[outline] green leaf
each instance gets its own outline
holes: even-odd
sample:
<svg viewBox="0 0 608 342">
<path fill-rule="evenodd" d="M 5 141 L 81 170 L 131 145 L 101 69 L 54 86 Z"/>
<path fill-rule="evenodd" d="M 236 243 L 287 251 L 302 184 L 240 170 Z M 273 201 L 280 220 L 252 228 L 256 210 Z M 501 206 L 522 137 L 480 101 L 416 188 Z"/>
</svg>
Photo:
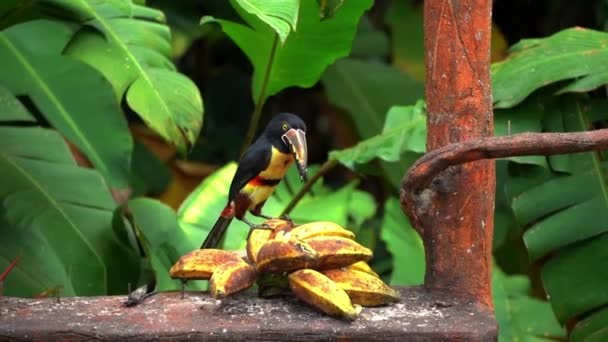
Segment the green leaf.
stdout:
<svg viewBox="0 0 608 342">
<path fill-rule="evenodd" d="M 504 136 L 517 134 L 527 132 L 543 132 L 542 119 L 545 116 L 549 116 L 554 114 L 555 107 L 552 105 L 554 101 L 552 98 L 553 94 L 546 91 L 541 91 L 528 96 L 523 102 L 511 108 L 494 110 L 494 124 L 496 136 Z M 513 156 L 505 159 L 522 164 L 533 164 L 544 167 L 548 167 L 546 156 Z"/>
<path fill-rule="evenodd" d="M 262 101 L 288 87 L 292 86 L 309 87 L 315 84 L 319 79 L 324 70 L 338 59 L 349 54 L 359 19 L 365 10 L 371 6 L 372 1 L 368 0 L 347 1 L 331 19 L 321 21 L 319 17 L 319 8 L 315 1 L 301 1 L 299 14 L 297 31 L 291 33 L 282 46 L 274 43 L 275 37 L 275 32 L 254 15 L 242 11 L 238 12 L 249 26 L 225 20 L 205 16 L 200 23 L 216 22 L 220 24 L 223 30 L 241 49 L 248 57 L 254 67 L 253 84 L 253 98 L 255 102 Z M 264 99 L 259 98 L 265 83 Z"/>
<path fill-rule="evenodd" d="M 548 303 L 530 296 L 531 288 L 529 279 L 523 275 L 508 276 L 494 264 L 492 277 L 493 287 L 493 297 L 496 317 L 499 327 L 499 341 L 553 341 L 564 338 L 564 330 L 556 319 Z"/>
<path fill-rule="evenodd" d="M 550 159 L 551 169 L 539 168 L 527 170 L 545 170 L 540 173 L 524 172 L 520 175 L 518 189 L 510 192 L 515 195 L 512 206 L 515 215 L 520 225 L 528 228 L 523 237 L 530 258 L 541 264 L 541 276 L 544 287 L 557 318 L 564 324 L 593 314 L 595 310 L 608 305 L 608 293 L 605 289 L 608 279 L 605 272 L 598 271 L 606 269 L 608 260 L 608 234 L 608 194 L 606 182 L 606 164 L 597 152 L 589 152 Z M 545 129 L 556 131 L 579 131 L 587 129 L 590 125 L 587 115 L 587 103 L 578 96 L 568 96 L 564 95 L 559 97 L 559 101 L 549 105 L 555 108 L 551 116 L 546 116 L 543 121 Z"/>
<path fill-rule="evenodd" d="M 112 212 L 116 206 L 104 181 L 97 171 L 77 166 L 63 138 L 56 131 L 40 128 L 0 127 L 0 204 L 0 224 L 0 269 L 20 254 L 22 259 L 4 285 L 5 294 L 24 296 L 33 296 L 58 286 L 63 286 L 62 295 L 95 295 L 125 293 L 128 282 L 135 282 L 139 272 L 139 258 L 128 245 L 117 236 L 112 229 Z"/>
<path fill-rule="evenodd" d="M 387 35 L 385 32 L 374 27 L 367 16 L 362 16 L 353 42 L 350 57 L 367 58 L 384 58 L 388 55 L 389 47 L 389 40 Z"/>
<path fill-rule="evenodd" d="M 284 44 L 291 30 L 296 31 L 300 1 L 300 0 L 242 0 L 234 0 L 240 7 L 249 13 L 254 15 L 273 29 L 279 37 L 283 45 Z"/>
<path fill-rule="evenodd" d="M 133 153 L 132 169 L 131 170 L 132 177 L 131 182 L 133 190 L 133 196 L 148 194 L 149 195 L 160 195 L 167 187 L 171 179 L 171 173 L 166 165 L 151 151 L 144 145 L 135 141 Z"/>
<path fill-rule="evenodd" d="M 199 238 L 192 232 L 185 231 L 190 227 L 179 225 L 176 213 L 171 208 L 156 200 L 145 198 L 139 198 L 128 201 L 127 207 L 139 240 L 142 244 L 154 271 L 157 284 L 157 290 L 162 291 L 176 290 L 180 288 L 180 283 L 170 277 L 169 270 L 182 255 L 200 247 Z"/>
<path fill-rule="evenodd" d="M 393 256 L 393 272 L 391 278 L 390 283 L 394 285 L 418 285 L 423 283 L 425 270 L 425 262 L 424 247 L 420 237 L 410 224 L 408 219 L 403 212 L 397 198 L 389 198 L 385 204 L 385 212 L 382 224 L 381 233 L 381 238 L 386 244 L 388 249 Z"/>
<path fill-rule="evenodd" d="M 571 332 L 570 341 L 575 342 L 600 342 L 608 339 L 608 317 L 608 308 L 604 308 L 592 314 L 588 317 L 586 317 L 575 325 Z"/>
<path fill-rule="evenodd" d="M 129 106 L 153 129 L 183 152 L 197 139 L 203 120 L 203 106 L 201 96 L 195 84 L 185 76 L 175 71 L 175 67 L 171 61 L 171 36 L 169 27 L 164 24 L 164 16 L 162 12 L 144 6 L 134 5 L 127 1 L 112 1 L 92 2 L 84 0 L 75 0 L 68 3 L 60 0 L 43 0 L 62 7 L 73 7 L 77 18 L 95 29 L 81 29 L 74 37 L 64 52 L 92 66 L 101 72 L 111 83 L 118 101 L 126 96 Z"/>
<path fill-rule="evenodd" d="M 13 94 L 5 87 L 0 84 L 0 122 L 5 121 L 17 121 L 34 122 L 36 121 L 19 100 L 15 98 Z"/>
<path fill-rule="evenodd" d="M 0 58 L 3 62 L 4 72 L 0 73 L 0 80 L 14 95 L 27 95 L 37 108 L 54 127 L 60 131 L 85 154 L 95 167 L 114 187 L 123 188 L 128 186 L 132 142 L 125 119 L 112 93 L 110 84 L 94 69 L 69 57 L 58 55 L 59 51 L 65 46 L 72 33 L 71 27 L 57 21 L 36 20 L 13 26 L 0 33 Z M 40 36 L 46 37 L 44 43 L 37 41 Z"/>
<path fill-rule="evenodd" d="M 331 151 L 328 159 L 337 160 L 344 165 L 350 168 L 354 168 L 355 164 L 367 163 L 375 158 L 379 158 L 383 160 L 392 162 L 399 161 L 401 156 L 404 151 L 410 151 L 416 153 L 424 153 L 426 142 L 426 122 L 425 105 L 424 101 L 419 101 L 416 105 L 410 106 L 396 106 L 391 108 L 388 113 L 384 127 L 381 133 L 375 136 L 362 141 L 353 147 L 341 150 Z"/>
<path fill-rule="evenodd" d="M 608 305 L 608 289 L 606 285 L 608 281 L 608 272 L 604 272 L 608 267 L 608 234 L 604 234 L 596 238 L 591 239 L 561 250 L 559 254 L 548 260 L 544 266 L 541 274 L 544 287 L 549 297 L 554 311 L 559 320 L 563 323 L 567 322 L 576 317 Z"/>
<path fill-rule="evenodd" d="M 511 56 L 503 61 L 492 65 L 493 91 L 493 97 L 496 108 L 505 108 L 514 106 L 535 90 L 548 84 L 559 81 L 578 78 L 560 91 L 567 92 L 571 91 L 582 92 L 594 89 L 608 82 L 608 67 L 605 62 L 608 57 L 608 33 L 578 27 L 563 30 L 549 37 L 538 39 L 524 39 L 510 48 Z"/>
<path fill-rule="evenodd" d="M 383 128 L 386 116 L 390 108 L 396 105 L 408 105 L 417 102 L 423 95 L 424 90 L 422 84 L 402 74 L 396 69 L 381 63 L 360 61 L 352 59 L 344 59 L 332 65 L 324 74 L 322 80 L 330 102 L 348 111 L 352 118 L 362 138 L 367 139 L 379 133 Z M 418 155 L 405 153 L 400 161 L 395 163 L 382 163 L 384 171 L 395 188 L 399 186 L 402 178 L 408 168 Z"/>
<path fill-rule="evenodd" d="M 424 82 L 425 78 L 423 17 L 422 12 L 422 5 L 407 1 L 392 1 L 386 13 L 386 22 L 390 27 L 392 35 L 392 57 L 393 65 L 420 82 Z"/>
</svg>

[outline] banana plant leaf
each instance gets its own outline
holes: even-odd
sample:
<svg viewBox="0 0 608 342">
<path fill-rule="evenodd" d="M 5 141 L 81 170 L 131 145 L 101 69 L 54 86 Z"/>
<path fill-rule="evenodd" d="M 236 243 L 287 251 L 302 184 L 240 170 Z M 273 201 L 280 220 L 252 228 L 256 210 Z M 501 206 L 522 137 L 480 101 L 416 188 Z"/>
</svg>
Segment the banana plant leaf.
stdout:
<svg viewBox="0 0 608 342">
<path fill-rule="evenodd" d="M 20 261 L 4 283 L 5 294 L 20 296 L 37 296 L 61 288 L 60 295 L 96 295 L 126 293 L 128 283 L 135 283 L 139 275 L 139 258 L 130 244 L 112 229 L 112 213 L 116 205 L 104 180 L 97 171 L 77 166 L 64 139 L 56 131 L 37 127 L 20 127 L 0 126 L 0 204 L 0 268 L 4 269 L 11 261 L 20 256 Z"/>
</svg>

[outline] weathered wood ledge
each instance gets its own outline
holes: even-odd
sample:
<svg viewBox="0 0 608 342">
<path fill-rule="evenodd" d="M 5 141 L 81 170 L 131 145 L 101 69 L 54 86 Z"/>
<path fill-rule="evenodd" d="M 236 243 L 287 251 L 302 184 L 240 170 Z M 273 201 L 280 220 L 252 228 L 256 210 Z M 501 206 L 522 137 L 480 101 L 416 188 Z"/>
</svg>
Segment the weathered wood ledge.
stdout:
<svg viewBox="0 0 608 342">
<path fill-rule="evenodd" d="M 303 341 L 333 340 L 464 341 L 492 341 L 497 336 L 495 320 L 492 311 L 476 304 L 458 304 L 432 297 L 420 287 L 401 287 L 402 302 L 391 306 L 376 308 L 365 308 L 357 320 L 350 322 L 325 316 L 292 298 L 261 299 L 251 290 L 220 301 L 212 298 L 206 293 L 190 292 L 182 300 L 179 293 L 164 293 L 150 298 L 138 307 L 127 308 L 122 305 L 126 296 L 90 297 L 68 297 L 64 298 L 30 299 L 5 297 L 0 300 L 0 340 L 30 341 L 67 340 L 72 341 L 109 340 L 182 340 L 189 339 L 212 340 L 260 340 Z"/>
</svg>

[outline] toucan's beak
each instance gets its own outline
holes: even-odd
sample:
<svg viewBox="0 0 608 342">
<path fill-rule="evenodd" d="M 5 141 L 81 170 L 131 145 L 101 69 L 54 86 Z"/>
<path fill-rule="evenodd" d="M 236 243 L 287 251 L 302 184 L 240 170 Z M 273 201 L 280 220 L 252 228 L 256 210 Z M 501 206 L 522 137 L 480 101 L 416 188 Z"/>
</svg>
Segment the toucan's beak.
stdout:
<svg viewBox="0 0 608 342">
<path fill-rule="evenodd" d="M 297 167 L 302 181 L 306 180 L 307 176 L 307 159 L 308 155 L 307 150 L 307 144 L 304 130 L 291 128 L 286 133 L 281 136 L 282 140 L 291 148 L 292 152 L 295 156 Z"/>
</svg>

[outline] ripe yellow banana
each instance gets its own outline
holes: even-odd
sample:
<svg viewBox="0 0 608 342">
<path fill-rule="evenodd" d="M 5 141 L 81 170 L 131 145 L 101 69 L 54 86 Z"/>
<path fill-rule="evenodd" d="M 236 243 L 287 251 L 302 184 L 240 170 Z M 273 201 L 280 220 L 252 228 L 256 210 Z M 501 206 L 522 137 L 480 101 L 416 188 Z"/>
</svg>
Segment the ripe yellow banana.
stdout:
<svg viewBox="0 0 608 342">
<path fill-rule="evenodd" d="M 244 262 L 239 256 L 231 252 L 217 249 L 197 249 L 184 255 L 174 264 L 170 270 L 170 274 L 172 278 L 192 279 L 209 279 L 218 267 L 223 264 L 231 262 Z"/>
<path fill-rule="evenodd" d="M 256 263 L 257 261 L 257 256 L 261 248 L 269 239 L 273 231 L 268 229 L 253 229 L 250 233 L 248 239 L 246 249 L 247 254 L 248 258 L 251 262 Z"/>
<path fill-rule="evenodd" d="M 307 239 L 306 242 L 318 255 L 318 260 L 312 268 L 321 269 L 330 269 L 348 266 L 360 261 L 367 261 L 371 259 L 373 255 L 372 251 L 351 239 L 337 236 L 318 236 Z"/>
<path fill-rule="evenodd" d="M 278 273 L 291 271 L 303 268 L 307 268 L 310 264 L 314 263 L 317 258 L 317 253 L 305 242 L 300 240 L 284 238 L 267 241 L 260 249 L 256 258 L 256 268 L 258 272 Z"/>
<path fill-rule="evenodd" d="M 219 266 L 212 275 L 209 282 L 210 293 L 214 298 L 219 299 L 243 290 L 248 288 L 255 282 L 257 274 L 254 267 L 248 263 L 243 261 L 237 262 L 230 262 Z"/>
<path fill-rule="evenodd" d="M 365 272 L 353 269 L 343 268 L 323 271 L 323 274 L 333 281 L 348 294 L 353 303 L 365 306 L 378 306 L 399 301 L 399 293 L 388 286 L 382 280 L 377 277 Z"/>
<path fill-rule="evenodd" d="M 289 275 L 289 281 L 291 289 L 299 299 L 319 309 L 328 315 L 344 317 L 348 319 L 355 319 L 361 310 L 361 306 L 353 305 L 347 293 L 343 290 L 334 282 L 320 272 L 309 269 L 303 269 L 294 272 Z"/>
<path fill-rule="evenodd" d="M 352 239 L 355 237 L 354 233 L 332 222 L 322 221 L 320 222 L 314 222 L 298 226 L 292 229 L 289 234 L 294 238 L 304 240 L 314 237 L 321 236 L 335 236 L 347 238 Z"/>
</svg>

